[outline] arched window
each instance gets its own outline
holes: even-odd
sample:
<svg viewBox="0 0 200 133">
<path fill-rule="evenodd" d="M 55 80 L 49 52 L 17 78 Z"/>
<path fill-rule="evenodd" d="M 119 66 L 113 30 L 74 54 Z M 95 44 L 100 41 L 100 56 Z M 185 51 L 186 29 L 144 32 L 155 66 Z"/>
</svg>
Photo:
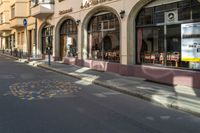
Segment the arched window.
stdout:
<svg viewBox="0 0 200 133">
<path fill-rule="evenodd" d="M 120 36 L 119 34 L 120 30 L 118 18 L 117 19 L 116 15 L 110 12 L 99 12 L 92 17 L 88 25 L 88 58 L 91 59 L 98 60 L 102 60 L 116 62 L 120 62 Z"/>
<path fill-rule="evenodd" d="M 200 36 L 200 3 L 196 0 L 184 0 L 175 2 L 173 1 L 168 1 L 167 0 L 165 4 L 162 0 L 157 0 L 142 8 L 138 15 L 136 20 L 137 38 L 137 63 L 142 64 L 148 64 L 162 66 L 181 67 L 185 67 L 190 68 L 191 64 L 196 61 L 200 59 L 200 54 L 197 58 L 198 53 L 198 49 L 196 46 L 191 49 L 190 45 L 194 46 L 194 41 L 197 41 L 200 47 L 200 39 L 198 40 L 193 34 Z M 185 34 L 191 36 L 184 37 Z M 193 29 L 199 28 L 197 31 Z"/>
<path fill-rule="evenodd" d="M 52 50 L 53 36 L 53 27 L 50 25 L 46 25 L 42 30 L 42 54 L 47 54 L 47 47 L 50 47 L 51 48 L 51 52 L 50 52 L 52 55 Z"/>
<path fill-rule="evenodd" d="M 77 27 L 76 22 L 70 19 L 66 19 L 68 20 L 65 20 L 62 24 L 60 28 L 60 56 L 61 58 L 65 56 L 74 57 L 78 56 L 77 55 Z"/>
</svg>

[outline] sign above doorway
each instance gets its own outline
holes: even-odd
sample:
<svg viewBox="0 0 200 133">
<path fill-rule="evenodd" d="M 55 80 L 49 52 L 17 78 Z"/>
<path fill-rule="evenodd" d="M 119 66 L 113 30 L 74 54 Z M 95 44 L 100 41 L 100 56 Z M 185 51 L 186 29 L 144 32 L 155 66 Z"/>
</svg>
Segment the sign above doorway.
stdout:
<svg viewBox="0 0 200 133">
<path fill-rule="evenodd" d="M 72 12 L 73 10 L 71 7 L 70 9 L 59 11 L 59 15 L 61 15 Z"/>
</svg>

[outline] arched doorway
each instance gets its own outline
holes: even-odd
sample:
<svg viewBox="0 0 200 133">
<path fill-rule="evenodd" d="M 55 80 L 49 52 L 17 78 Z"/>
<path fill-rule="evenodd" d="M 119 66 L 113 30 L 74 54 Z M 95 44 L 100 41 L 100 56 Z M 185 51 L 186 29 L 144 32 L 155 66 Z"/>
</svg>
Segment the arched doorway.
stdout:
<svg viewBox="0 0 200 133">
<path fill-rule="evenodd" d="M 61 59 L 66 56 L 71 57 L 77 57 L 77 26 L 75 21 L 71 19 L 69 19 L 65 20 L 61 25 L 60 30 L 60 57 Z"/>
<path fill-rule="evenodd" d="M 52 54 L 52 50 L 53 36 L 53 26 L 49 25 L 47 25 L 43 27 L 42 32 L 42 44 L 41 51 L 43 55 L 48 54 L 47 51 L 47 47 L 50 47 L 51 49 L 50 53 Z"/>
<path fill-rule="evenodd" d="M 89 22 L 87 31 L 88 33 L 88 43 L 87 50 L 88 56 L 87 54 L 88 59 L 96 60 L 100 60 L 107 61 L 115 62 L 119 63 L 120 61 L 120 28 L 119 21 L 117 17 L 114 13 L 106 11 L 100 11 L 92 16 Z"/>
</svg>

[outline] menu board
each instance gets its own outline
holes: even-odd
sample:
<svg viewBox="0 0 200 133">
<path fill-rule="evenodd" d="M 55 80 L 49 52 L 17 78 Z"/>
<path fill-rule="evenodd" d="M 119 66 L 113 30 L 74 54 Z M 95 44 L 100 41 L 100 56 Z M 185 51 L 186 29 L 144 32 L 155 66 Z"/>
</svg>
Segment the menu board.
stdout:
<svg viewBox="0 0 200 133">
<path fill-rule="evenodd" d="M 200 23 L 190 23 L 186 24 L 182 24 L 181 27 L 181 33 L 182 41 L 181 50 L 182 48 L 181 59 L 182 61 L 199 62 L 200 62 Z"/>
</svg>

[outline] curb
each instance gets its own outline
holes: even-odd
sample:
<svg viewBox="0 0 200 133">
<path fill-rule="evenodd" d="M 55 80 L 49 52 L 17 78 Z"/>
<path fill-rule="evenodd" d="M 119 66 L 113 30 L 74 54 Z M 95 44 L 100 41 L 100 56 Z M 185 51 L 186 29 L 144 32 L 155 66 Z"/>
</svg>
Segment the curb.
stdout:
<svg viewBox="0 0 200 133">
<path fill-rule="evenodd" d="M 17 60 L 23 63 L 29 64 L 30 62 L 28 59 L 24 58 L 25 59 L 17 57 L 11 55 L 0 53 L 0 55 L 5 56 L 9 58 Z"/>
<path fill-rule="evenodd" d="M 16 57 L 6 54 L 0 53 L 0 55 L 4 56 L 17 60 L 20 58 Z"/>
<path fill-rule="evenodd" d="M 187 102 L 183 101 L 179 101 L 175 99 L 172 99 L 170 98 L 157 95 L 156 95 L 153 97 L 150 95 L 146 93 L 143 93 L 139 91 L 130 91 L 125 88 L 112 85 L 110 85 L 102 81 L 98 80 L 90 80 L 90 78 L 82 78 L 79 74 L 73 73 L 64 72 L 64 71 L 53 68 L 43 64 L 39 64 L 36 66 L 45 69 L 50 70 L 54 72 L 68 76 L 74 77 L 74 78 L 83 80 L 87 82 L 90 82 L 97 85 L 108 88 L 112 90 L 114 90 L 122 93 L 125 94 L 132 96 L 137 97 L 144 100 L 149 101 L 156 104 L 169 108 L 177 109 L 194 115 L 196 116 L 200 116 L 200 104 L 199 107 L 195 107 L 195 104 L 194 104 Z"/>
</svg>

